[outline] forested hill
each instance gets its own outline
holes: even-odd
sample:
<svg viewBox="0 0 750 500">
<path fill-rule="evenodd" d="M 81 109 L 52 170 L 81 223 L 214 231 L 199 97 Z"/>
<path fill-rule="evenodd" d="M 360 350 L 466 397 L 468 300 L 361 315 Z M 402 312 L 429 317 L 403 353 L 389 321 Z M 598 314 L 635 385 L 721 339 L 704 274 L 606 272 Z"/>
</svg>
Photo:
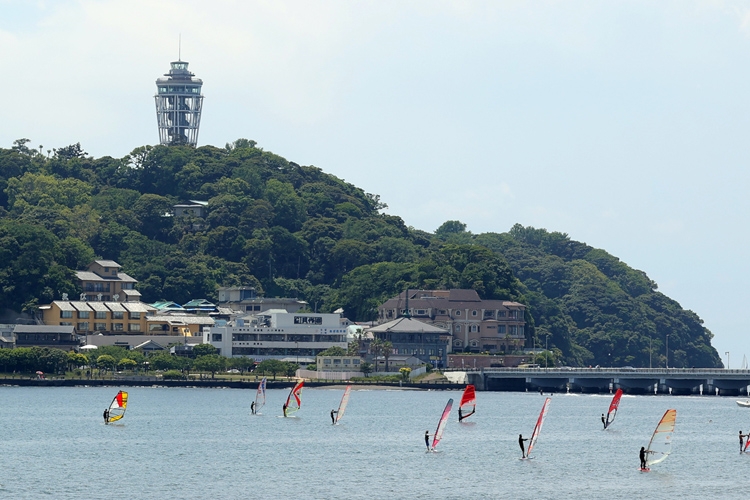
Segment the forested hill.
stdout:
<svg viewBox="0 0 750 500">
<path fill-rule="evenodd" d="M 169 299 L 183 304 L 192 298 L 216 299 L 218 286 L 250 285 L 267 296 L 295 296 L 307 301 L 313 310 L 329 312 L 341 307 L 351 320 L 362 321 L 376 319 L 378 304 L 406 288 L 475 288 L 483 298 L 515 300 L 528 305 L 527 345 L 545 346 L 545 338 L 561 364 L 650 366 L 664 366 L 665 340 L 669 333 L 670 367 L 721 367 L 721 362 L 699 317 L 660 293 L 644 273 L 631 268 L 605 252 L 571 240 L 566 235 L 515 225 L 508 233 L 470 234 L 459 221 L 448 221 L 433 233 L 407 227 L 400 217 L 383 214 L 380 198 L 311 166 L 301 166 L 258 148 L 254 141 L 240 139 L 223 147 L 139 147 L 123 158 L 91 158 L 78 144 L 51 150 L 29 148 L 29 141 L 21 138 L 9 149 L 0 149 L 0 308 L 12 322 L 20 311 L 32 312 L 36 306 L 61 298 L 62 292 L 78 296 L 73 273 L 97 258 L 116 260 L 136 280 L 145 302 Z M 207 218 L 170 217 L 173 205 L 190 200 L 208 200 Z"/>
</svg>

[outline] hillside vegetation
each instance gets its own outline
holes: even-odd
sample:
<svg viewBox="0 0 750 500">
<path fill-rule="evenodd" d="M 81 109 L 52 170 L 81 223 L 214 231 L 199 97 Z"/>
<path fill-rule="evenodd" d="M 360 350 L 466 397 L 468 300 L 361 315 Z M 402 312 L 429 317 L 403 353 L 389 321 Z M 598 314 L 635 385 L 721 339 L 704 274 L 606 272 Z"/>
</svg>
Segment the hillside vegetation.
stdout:
<svg viewBox="0 0 750 500">
<path fill-rule="evenodd" d="M 516 300 L 527 305 L 527 346 L 550 346 L 561 364 L 650 366 L 664 366 L 665 342 L 669 333 L 670 366 L 697 367 L 722 366 L 699 316 L 660 293 L 645 273 L 632 269 L 606 252 L 569 239 L 565 234 L 515 225 L 508 233 L 471 234 L 460 221 L 446 221 L 434 234 L 406 226 L 400 217 L 383 214 L 380 199 L 313 166 L 301 166 L 258 147 L 254 141 L 240 139 L 223 147 L 139 147 L 123 158 L 92 158 L 77 144 L 43 153 L 21 138 L 9 149 L 0 149 L 0 308 L 11 311 L 10 318 L 61 297 L 62 292 L 78 297 L 74 273 L 96 258 L 116 260 L 136 280 L 145 302 L 169 299 L 183 304 L 192 298 L 216 299 L 218 286 L 249 285 L 268 296 L 295 296 L 307 301 L 312 310 L 329 312 L 341 307 L 349 318 L 356 321 L 375 320 L 379 303 L 407 288 L 475 288 L 484 299 Z M 172 205 L 189 200 L 208 200 L 207 218 L 171 217 Z"/>
</svg>

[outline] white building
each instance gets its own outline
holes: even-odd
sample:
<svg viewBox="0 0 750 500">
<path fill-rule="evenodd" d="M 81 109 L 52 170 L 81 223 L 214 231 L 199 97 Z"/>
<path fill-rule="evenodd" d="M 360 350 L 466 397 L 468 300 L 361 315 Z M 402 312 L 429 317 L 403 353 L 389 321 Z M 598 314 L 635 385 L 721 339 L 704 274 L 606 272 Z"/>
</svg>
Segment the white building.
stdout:
<svg viewBox="0 0 750 500">
<path fill-rule="evenodd" d="M 221 354 L 227 357 L 247 356 L 257 360 L 291 358 L 300 359 L 315 356 L 319 353 L 333 346 L 347 348 L 347 327 L 339 314 L 307 313 L 290 313 L 284 310 L 272 309 L 265 312 L 236 319 L 225 326 L 218 326 L 204 329 L 204 343 L 209 343 L 218 349 Z"/>
</svg>

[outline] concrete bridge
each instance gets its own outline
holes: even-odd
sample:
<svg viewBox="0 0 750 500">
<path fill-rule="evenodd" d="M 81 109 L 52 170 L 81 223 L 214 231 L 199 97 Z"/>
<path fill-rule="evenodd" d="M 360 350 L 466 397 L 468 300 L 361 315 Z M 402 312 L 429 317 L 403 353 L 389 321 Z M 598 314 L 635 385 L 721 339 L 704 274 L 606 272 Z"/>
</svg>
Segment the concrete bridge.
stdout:
<svg viewBox="0 0 750 500">
<path fill-rule="evenodd" d="M 475 385 L 477 390 L 500 391 L 524 391 L 528 390 L 552 392 L 607 392 L 621 387 L 624 392 L 632 394 L 658 393 L 720 395 L 747 395 L 750 384 L 750 370 L 658 368 L 659 369 L 610 368 L 484 368 L 465 371 L 465 381 Z"/>
</svg>

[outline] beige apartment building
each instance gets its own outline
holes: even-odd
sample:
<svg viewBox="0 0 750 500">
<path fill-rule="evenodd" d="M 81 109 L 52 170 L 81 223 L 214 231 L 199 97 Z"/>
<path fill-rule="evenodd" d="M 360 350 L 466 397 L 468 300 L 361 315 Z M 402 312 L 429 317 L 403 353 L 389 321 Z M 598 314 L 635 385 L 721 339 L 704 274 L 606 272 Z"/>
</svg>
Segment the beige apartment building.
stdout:
<svg viewBox="0 0 750 500">
<path fill-rule="evenodd" d="M 450 352 L 489 352 L 494 354 L 507 353 L 523 347 L 525 343 L 525 306 L 518 302 L 499 300 L 482 300 L 474 289 L 452 289 L 450 290 L 410 290 L 390 299 L 380 306 L 378 312 L 378 322 L 382 324 L 407 315 L 418 320 L 447 330 L 449 334 L 447 339 Z"/>
<path fill-rule="evenodd" d="M 76 275 L 83 292 L 81 296 L 81 301 L 106 301 L 119 302 L 140 301 L 141 293 L 134 289 L 138 281 L 125 273 L 120 272 L 121 267 L 117 262 L 109 260 L 96 260 L 87 266 L 86 271 L 77 271 Z"/>
</svg>

